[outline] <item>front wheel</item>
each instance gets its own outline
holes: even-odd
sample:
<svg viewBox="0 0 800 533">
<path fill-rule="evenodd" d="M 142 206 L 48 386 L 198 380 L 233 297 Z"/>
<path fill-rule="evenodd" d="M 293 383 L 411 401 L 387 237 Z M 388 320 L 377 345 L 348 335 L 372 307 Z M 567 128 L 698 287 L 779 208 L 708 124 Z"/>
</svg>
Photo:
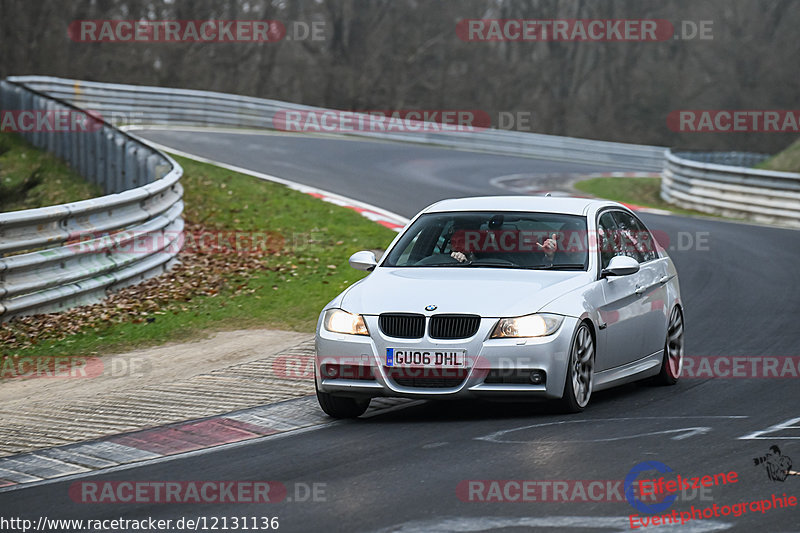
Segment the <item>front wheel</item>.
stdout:
<svg viewBox="0 0 800 533">
<path fill-rule="evenodd" d="M 656 379 L 656 383 L 663 385 L 675 385 L 680 377 L 684 353 L 684 325 L 682 313 L 679 307 L 676 306 L 671 312 L 668 325 L 663 358 L 660 372 Z"/>
<path fill-rule="evenodd" d="M 567 370 L 564 390 L 560 405 L 565 412 L 572 413 L 582 412 L 588 404 L 591 396 L 593 383 L 593 370 L 595 355 L 594 343 L 589 326 L 584 322 L 578 327 L 572 343 Z"/>
<path fill-rule="evenodd" d="M 320 406 L 325 413 L 330 416 L 336 418 L 355 418 L 363 414 L 367 409 L 371 399 L 358 399 L 347 397 L 338 396 L 317 390 L 316 395 Z"/>
</svg>

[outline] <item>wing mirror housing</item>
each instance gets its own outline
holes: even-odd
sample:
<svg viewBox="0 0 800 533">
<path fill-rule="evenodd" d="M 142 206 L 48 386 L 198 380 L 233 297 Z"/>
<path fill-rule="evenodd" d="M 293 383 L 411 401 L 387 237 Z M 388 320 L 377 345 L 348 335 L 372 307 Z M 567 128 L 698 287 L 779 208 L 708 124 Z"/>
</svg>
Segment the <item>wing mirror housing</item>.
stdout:
<svg viewBox="0 0 800 533">
<path fill-rule="evenodd" d="M 377 261 L 374 253 L 370 251 L 360 251 L 353 254 L 349 259 L 349 265 L 353 268 L 359 270 L 370 272 L 377 266 Z"/>
<path fill-rule="evenodd" d="M 615 256 L 610 261 L 608 267 L 601 271 L 601 278 L 630 275 L 639 271 L 639 263 L 634 258 L 627 256 Z"/>
</svg>

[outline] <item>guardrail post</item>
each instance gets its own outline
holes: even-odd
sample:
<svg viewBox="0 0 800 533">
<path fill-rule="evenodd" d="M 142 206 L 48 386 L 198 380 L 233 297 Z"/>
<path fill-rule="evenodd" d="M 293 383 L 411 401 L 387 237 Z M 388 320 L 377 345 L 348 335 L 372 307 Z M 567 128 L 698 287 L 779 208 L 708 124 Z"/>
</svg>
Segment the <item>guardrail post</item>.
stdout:
<svg viewBox="0 0 800 533">
<path fill-rule="evenodd" d="M 137 180 L 136 187 L 148 184 L 152 180 L 149 178 L 153 175 L 148 174 L 148 151 L 141 147 L 137 147 L 136 152 Z"/>
<path fill-rule="evenodd" d="M 88 153 L 88 148 L 86 140 L 86 133 L 75 126 L 72 117 L 71 117 L 69 129 L 70 128 L 77 150 L 77 155 L 78 157 L 76 167 L 78 171 L 84 178 L 88 178 L 87 174 L 88 160 L 87 161 Z"/>
<path fill-rule="evenodd" d="M 58 131 L 54 130 L 55 155 L 64 161 L 68 161 L 68 145 L 64 133 Z M 56 102 L 52 102 L 52 106 L 50 110 L 54 113 L 58 112 L 59 107 Z"/>
<path fill-rule="evenodd" d="M 68 130 L 64 135 L 69 149 L 68 153 L 69 161 L 72 167 L 80 172 L 80 146 L 77 132 L 72 131 L 69 127 Z M 64 108 L 62 107 L 61 111 L 63 112 Z"/>
<path fill-rule="evenodd" d="M 96 183 L 105 184 L 106 188 L 106 193 L 110 194 L 117 191 L 110 190 L 110 181 L 106 172 L 107 158 L 107 150 L 105 126 L 100 126 L 95 133 L 94 131 L 95 143 L 95 179 Z"/>
<path fill-rule="evenodd" d="M 98 184 L 97 173 L 97 138 L 98 140 L 97 130 L 88 130 L 82 134 L 85 136 L 86 153 L 85 170 L 85 177 L 93 183 Z M 92 127 L 91 121 L 87 126 Z M 101 183 L 100 186 L 105 185 Z"/>
<path fill-rule="evenodd" d="M 43 132 L 41 128 L 35 126 L 31 138 L 31 143 L 38 148 L 42 147 Z M 46 111 L 46 106 L 42 105 L 43 99 L 37 95 L 33 95 L 33 104 L 32 109 Z"/>
<path fill-rule="evenodd" d="M 126 172 L 125 165 L 125 141 L 123 137 L 114 131 L 110 140 L 110 146 L 109 159 L 111 163 L 111 167 L 109 171 L 112 178 L 112 186 L 111 190 L 114 192 L 120 192 L 126 189 L 127 178 L 125 176 Z"/>
<path fill-rule="evenodd" d="M 137 148 L 136 144 L 132 141 L 127 141 L 124 146 L 124 166 L 125 172 L 124 189 L 134 188 L 138 182 Z"/>
<path fill-rule="evenodd" d="M 46 131 L 45 135 L 44 148 L 49 152 L 53 154 L 57 154 L 56 134 L 54 129 Z M 50 101 L 45 101 L 44 106 L 45 112 L 51 114 L 55 107 L 54 102 Z"/>
<path fill-rule="evenodd" d="M 34 95 L 31 93 L 23 92 L 21 95 L 21 109 L 26 112 L 30 112 L 34 107 L 33 101 Z M 32 142 L 32 132 L 23 130 L 20 133 L 21 136 L 29 142 Z M 33 123 L 35 124 L 35 117 Z"/>
<path fill-rule="evenodd" d="M 161 166 L 163 159 L 157 154 L 152 154 L 147 156 L 146 163 L 146 175 L 150 177 L 154 180 L 162 178 L 162 170 Z"/>
</svg>

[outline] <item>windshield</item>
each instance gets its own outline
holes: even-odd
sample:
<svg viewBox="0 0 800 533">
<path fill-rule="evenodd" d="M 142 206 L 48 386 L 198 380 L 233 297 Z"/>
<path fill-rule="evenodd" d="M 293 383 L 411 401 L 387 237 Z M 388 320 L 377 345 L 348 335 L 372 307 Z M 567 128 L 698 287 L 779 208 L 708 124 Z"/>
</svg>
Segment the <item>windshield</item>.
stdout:
<svg viewBox="0 0 800 533">
<path fill-rule="evenodd" d="M 586 270 L 588 263 L 586 220 L 583 216 L 548 213 L 514 212 L 443 212 L 422 215 L 406 230 L 389 253 L 381 266 L 400 267 L 516 268 L 523 269 Z"/>
</svg>

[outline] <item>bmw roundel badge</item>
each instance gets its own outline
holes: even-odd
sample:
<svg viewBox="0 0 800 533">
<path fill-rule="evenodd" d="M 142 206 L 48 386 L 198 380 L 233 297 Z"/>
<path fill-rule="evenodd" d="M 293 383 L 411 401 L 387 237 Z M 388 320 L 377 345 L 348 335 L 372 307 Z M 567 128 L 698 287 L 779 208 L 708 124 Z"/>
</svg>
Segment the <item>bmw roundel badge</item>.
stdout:
<svg viewBox="0 0 800 533">
<path fill-rule="evenodd" d="M 435 305 L 429 305 L 425 307 L 426 312 L 427 311 L 433 311 L 437 309 L 437 306 Z"/>
</svg>

